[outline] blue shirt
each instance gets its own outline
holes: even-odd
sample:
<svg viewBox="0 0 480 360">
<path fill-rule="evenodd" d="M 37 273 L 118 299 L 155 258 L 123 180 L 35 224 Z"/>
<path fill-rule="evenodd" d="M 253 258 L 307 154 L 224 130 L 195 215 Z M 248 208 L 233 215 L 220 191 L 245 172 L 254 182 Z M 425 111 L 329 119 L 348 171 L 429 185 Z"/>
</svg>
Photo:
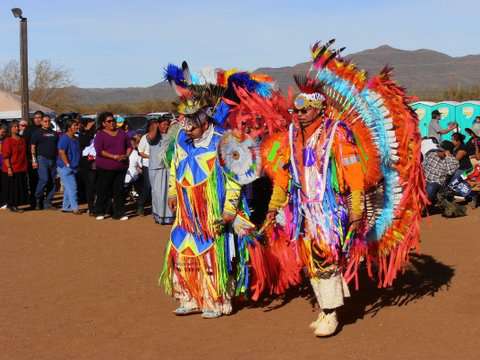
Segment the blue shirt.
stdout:
<svg viewBox="0 0 480 360">
<path fill-rule="evenodd" d="M 68 135 L 64 134 L 60 138 L 58 144 L 58 150 L 62 150 L 66 153 L 71 169 L 77 169 L 79 165 L 81 154 L 79 142 L 77 138 L 70 138 Z M 57 167 L 64 168 L 65 164 L 59 155 L 57 159 Z"/>
</svg>

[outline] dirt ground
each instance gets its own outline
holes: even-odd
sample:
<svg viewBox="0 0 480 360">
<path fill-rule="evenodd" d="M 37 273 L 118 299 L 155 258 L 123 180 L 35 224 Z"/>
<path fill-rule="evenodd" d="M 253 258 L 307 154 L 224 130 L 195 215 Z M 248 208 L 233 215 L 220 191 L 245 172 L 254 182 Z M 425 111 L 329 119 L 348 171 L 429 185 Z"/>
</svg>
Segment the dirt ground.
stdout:
<svg viewBox="0 0 480 360">
<path fill-rule="evenodd" d="M 150 218 L 134 218 L 126 222 L 97 221 L 85 215 L 77 216 L 56 212 L 0 213 L 0 359 L 33 359 L 37 360 L 72 359 L 310 359 L 480 359 L 480 285 L 480 209 L 463 218 L 447 220 L 437 216 L 426 219 L 422 225 L 422 253 L 413 258 L 413 265 L 399 280 L 393 289 L 377 290 L 374 285 L 365 281 L 340 313 L 345 326 L 337 336 L 326 339 L 315 338 L 307 326 L 316 316 L 311 293 L 306 287 L 284 298 L 252 307 L 241 306 L 233 315 L 215 320 L 203 320 L 198 315 L 180 318 L 173 316 L 174 302 L 157 287 L 157 278 L 162 264 L 163 250 L 170 228 L 154 224 Z"/>
</svg>

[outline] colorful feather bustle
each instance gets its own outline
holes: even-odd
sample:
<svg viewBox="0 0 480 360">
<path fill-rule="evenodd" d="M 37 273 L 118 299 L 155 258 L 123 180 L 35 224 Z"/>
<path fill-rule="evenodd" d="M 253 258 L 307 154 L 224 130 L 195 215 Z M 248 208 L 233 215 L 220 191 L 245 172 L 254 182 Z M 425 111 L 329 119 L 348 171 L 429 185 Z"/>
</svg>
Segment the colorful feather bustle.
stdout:
<svg viewBox="0 0 480 360">
<path fill-rule="evenodd" d="M 369 79 L 365 71 L 358 69 L 354 64 L 339 57 L 340 51 L 331 51 L 329 47 L 333 41 L 322 46 L 319 42 L 312 47 L 313 64 L 307 76 L 295 78 L 301 91 L 321 93 L 325 97 L 324 116 L 327 121 L 326 128 L 330 128 L 334 122 L 339 124 L 333 147 L 336 151 L 327 153 L 330 158 L 324 173 L 326 180 L 322 206 L 304 204 L 300 212 L 300 193 L 306 191 L 299 182 L 294 163 L 294 153 L 288 149 L 294 138 L 289 140 L 285 131 L 276 134 L 274 129 L 262 142 L 262 164 L 266 174 L 276 180 L 272 199 L 277 207 L 283 207 L 290 220 L 287 225 L 290 238 L 296 240 L 301 236 L 302 241 L 297 241 L 295 259 L 300 261 L 312 275 L 315 271 L 334 263 L 342 266 L 346 280 L 354 282 L 358 288 L 358 271 L 361 264 L 365 263 L 370 277 L 378 276 L 379 287 L 389 286 L 408 261 L 409 252 L 418 248 L 421 211 L 426 203 L 425 187 L 420 158 L 420 136 L 418 130 L 418 120 L 414 112 L 410 109 L 405 91 L 390 79 L 391 69 L 385 69 L 378 75 Z M 358 192 L 354 191 L 343 201 L 337 194 L 342 192 L 341 185 L 346 174 L 340 172 L 342 160 L 337 142 L 354 144 L 363 174 L 364 209 L 359 211 Z M 362 224 L 354 234 L 348 233 L 346 207 L 364 213 Z M 251 113 L 262 113 L 250 104 L 252 100 L 243 98 L 239 90 L 240 105 L 238 110 L 241 115 L 242 107 Z M 321 227 L 302 230 L 303 216 L 307 219 L 317 218 Z M 269 121 L 273 124 L 281 124 L 277 121 Z M 316 237 L 323 239 L 320 243 Z"/>
<path fill-rule="evenodd" d="M 250 131 L 249 136 L 254 137 L 260 136 L 262 137 L 268 134 L 272 134 L 285 129 L 289 123 L 290 115 L 288 111 L 289 104 L 287 99 L 282 96 L 278 91 L 272 92 L 267 98 L 255 91 L 250 92 L 241 87 L 236 86 L 234 87 L 238 100 L 236 101 L 224 99 L 225 103 L 230 107 L 226 124 L 229 128 L 246 130 Z"/>
<path fill-rule="evenodd" d="M 324 92 L 329 100 L 327 110 L 332 118 L 341 119 L 350 126 L 362 151 L 366 160 L 367 182 L 369 186 L 381 185 L 383 200 L 373 211 L 375 215 L 375 220 L 365 239 L 357 238 L 348 255 L 345 276 L 348 281 L 357 277 L 359 264 L 365 260 L 370 273 L 373 277 L 372 264 L 378 268 L 379 287 L 391 285 L 397 274 L 408 260 L 409 252 L 418 247 L 421 209 L 426 203 L 423 174 L 421 170 L 420 149 L 420 137 L 418 129 L 418 120 L 414 112 L 410 109 L 405 91 L 390 79 L 391 69 L 384 69 L 379 75 L 368 80 L 366 73 L 353 64 L 338 57 L 337 53 L 317 43 L 312 47 L 313 67 L 317 72 L 315 78 L 323 84 Z"/>
</svg>

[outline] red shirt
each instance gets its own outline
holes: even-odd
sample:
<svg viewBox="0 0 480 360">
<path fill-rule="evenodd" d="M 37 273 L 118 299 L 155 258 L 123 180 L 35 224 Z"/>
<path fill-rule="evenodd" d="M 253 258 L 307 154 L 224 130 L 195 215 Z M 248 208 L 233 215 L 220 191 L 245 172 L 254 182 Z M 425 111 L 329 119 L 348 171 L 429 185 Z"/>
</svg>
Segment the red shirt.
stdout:
<svg viewBox="0 0 480 360">
<path fill-rule="evenodd" d="M 25 140 L 22 138 L 15 139 L 10 136 L 3 141 L 2 146 L 2 152 L 3 158 L 2 171 L 7 173 L 8 171 L 7 165 L 5 160 L 8 159 L 10 160 L 10 165 L 14 173 L 22 172 L 26 172 L 27 170 L 26 145 Z"/>
</svg>

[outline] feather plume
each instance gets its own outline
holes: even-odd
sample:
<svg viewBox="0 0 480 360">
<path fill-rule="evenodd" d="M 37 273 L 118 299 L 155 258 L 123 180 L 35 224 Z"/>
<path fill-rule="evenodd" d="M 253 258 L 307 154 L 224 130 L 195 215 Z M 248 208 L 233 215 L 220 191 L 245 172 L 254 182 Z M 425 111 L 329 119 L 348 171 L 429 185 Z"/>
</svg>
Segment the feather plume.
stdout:
<svg viewBox="0 0 480 360">
<path fill-rule="evenodd" d="M 187 85 L 191 85 L 192 83 L 192 78 L 188 65 L 189 64 L 185 61 L 183 61 L 182 64 L 182 69 L 184 78 Z"/>
<path fill-rule="evenodd" d="M 179 86 L 186 87 L 186 85 L 184 75 L 182 69 L 177 66 L 173 64 L 168 64 L 166 68 L 164 70 L 164 79 L 169 82 L 172 87 L 174 84 Z"/>
</svg>

